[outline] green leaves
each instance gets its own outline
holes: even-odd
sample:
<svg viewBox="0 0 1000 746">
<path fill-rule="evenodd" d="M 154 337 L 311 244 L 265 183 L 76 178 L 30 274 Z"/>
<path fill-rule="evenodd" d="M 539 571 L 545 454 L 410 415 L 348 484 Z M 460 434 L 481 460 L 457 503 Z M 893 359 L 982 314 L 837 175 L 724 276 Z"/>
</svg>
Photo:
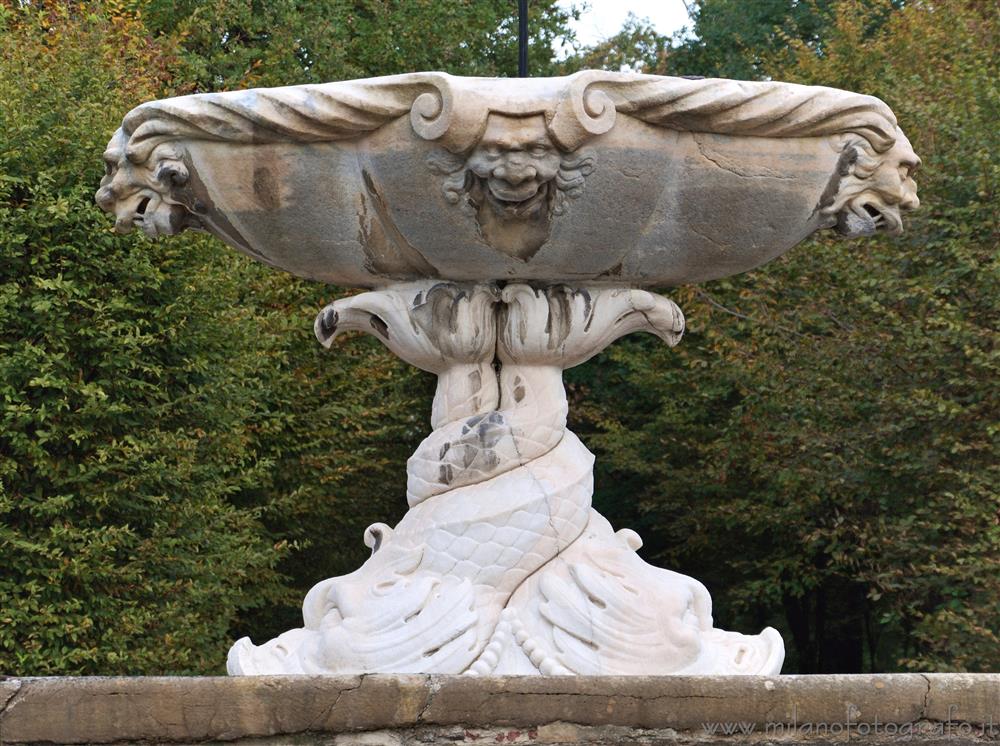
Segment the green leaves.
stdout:
<svg viewBox="0 0 1000 746">
<path fill-rule="evenodd" d="M 457 74 L 495 76 L 515 76 L 517 69 L 516 5 L 504 0 L 455 0 L 444 3 L 431 0 L 339 0 L 305 3 L 282 0 L 259 4 L 217 0 L 205 3 L 148 1 L 145 14 L 151 33 L 171 39 L 176 45 L 178 64 L 175 81 L 197 91 L 321 82 L 425 70 L 440 70 Z M 541 75 L 552 69 L 553 48 L 566 33 L 566 24 L 571 14 L 551 0 L 530 3 L 530 54 L 532 74 Z"/>
<path fill-rule="evenodd" d="M 43 14 L 28 7 L 10 11 L 0 74 L 0 517 L 0 610 L 0 670 L 10 674 L 220 672 L 232 619 L 240 608 L 276 596 L 280 585 L 273 568 L 283 552 L 265 538 L 255 510 L 234 507 L 230 496 L 258 482 L 266 462 L 254 448 L 248 429 L 258 415 L 252 387 L 244 382 L 256 372 L 255 356 L 247 346 L 255 331 L 251 317 L 234 324 L 227 312 L 241 294 L 238 272 L 218 265 L 205 273 L 217 251 L 204 240 L 152 245 L 114 235 L 92 199 L 101 173 L 99 153 L 134 91 L 121 88 L 118 67 L 144 39 L 123 38 L 115 60 L 107 59 L 109 39 L 135 29 L 112 8 L 83 20 L 52 7 Z"/>
<path fill-rule="evenodd" d="M 199 90 L 314 82 L 424 69 L 499 76 L 516 70 L 516 8 L 508 2 L 346 1 L 315 3 L 106 1 L 80 12 L 75 3 L 0 3 L 4 40 L 0 65 L 0 557 L 0 672 L 11 674 L 90 673 L 219 673 L 231 640 L 246 633 L 259 640 L 301 623 L 299 606 L 306 589 L 324 577 L 353 570 L 368 553 L 360 538 L 367 524 L 400 517 L 405 507 L 405 461 L 426 430 L 433 379 L 402 364 L 371 340 L 352 340 L 323 355 L 311 332 L 313 314 L 341 290 L 305 284 L 245 259 L 213 240 L 188 236 L 155 243 L 117 235 L 92 201 L 102 173 L 100 154 L 126 111 L 145 100 Z M 542 73 L 569 16 L 552 2 L 532 2 L 532 71 Z"/>
</svg>

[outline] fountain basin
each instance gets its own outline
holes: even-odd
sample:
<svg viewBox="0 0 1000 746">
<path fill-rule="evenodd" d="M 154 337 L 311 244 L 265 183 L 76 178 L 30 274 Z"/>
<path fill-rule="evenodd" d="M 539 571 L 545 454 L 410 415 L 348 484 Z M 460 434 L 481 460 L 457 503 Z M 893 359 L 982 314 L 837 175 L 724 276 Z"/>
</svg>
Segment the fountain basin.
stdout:
<svg viewBox="0 0 1000 746">
<path fill-rule="evenodd" d="M 372 333 L 403 360 L 438 376 L 430 432 L 407 463 L 407 515 L 394 527 L 373 523 L 363 537 L 373 554 L 356 572 L 316 583 L 303 602 L 303 625 L 256 646 L 244 637 L 230 649 L 226 669 L 233 675 L 427 673 L 498 676 L 698 674 L 775 675 L 781 671 L 785 645 L 773 628 L 751 636 L 715 628 L 708 589 L 692 578 L 648 565 L 637 555 L 642 539 L 628 528 L 616 530 L 591 507 L 593 456 L 566 427 L 569 408 L 561 371 L 582 363 L 625 334 L 644 330 L 674 346 L 684 332 L 684 313 L 670 300 L 637 287 L 697 282 L 747 271 L 787 251 L 818 229 L 835 228 L 847 236 L 900 231 L 902 211 L 918 206 L 913 173 L 919 162 L 886 104 L 872 97 L 821 87 L 584 71 L 570 77 L 521 80 L 458 78 L 431 72 L 318 85 L 187 96 L 144 104 L 129 113 L 104 154 L 107 170 L 96 199 L 124 232 L 139 226 L 150 238 L 191 229 L 210 232 L 253 258 L 312 280 L 376 289 L 328 304 L 315 323 L 316 336 L 327 348 L 343 330 Z"/>
<path fill-rule="evenodd" d="M 919 162 L 887 106 L 877 98 L 821 87 L 586 71 L 565 78 L 511 79 L 458 78 L 441 73 L 421 73 L 328 84 L 193 95 L 143 104 L 129 113 L 104 154 L 108 169 L 96 200 L 116 217 L 119 231 L 139 227 L 152 237 L 192 229 L 207 231 L 256 259 L 311 280 L 372 288 L 412 279 L 584 281 L 622 285 L 670 285 L 714 279 L 752 269 L 784 253 L 818 229 L 834 228 L 849 236 L 901 230 L 901 212 L 918 205 L 913 173 Z"/>
</svg>

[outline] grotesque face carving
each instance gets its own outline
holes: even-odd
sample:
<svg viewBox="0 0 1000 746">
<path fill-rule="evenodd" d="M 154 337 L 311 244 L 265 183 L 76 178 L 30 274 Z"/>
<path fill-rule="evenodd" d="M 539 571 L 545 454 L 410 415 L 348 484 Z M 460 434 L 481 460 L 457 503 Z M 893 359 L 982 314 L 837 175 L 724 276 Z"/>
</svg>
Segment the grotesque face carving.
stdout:
<svg viewBox="0 0 1000 746">
<path fill-rule="evenodd" d="M 125 153 L 126 136 L 119 130 L 104 153 L 105 173 L 94 199 L 99 206 L 116 217 L 115 229 L 122 234 L 138 226 L 150 239 L 162 235 L 173 235 L 188 227 L 199 227 L 187 207 L 178 196 L 180 189 L 187 183 L 189 176 L 181 151 L 171 143 L 158 144 L 149 160 L 141 164 L 132 163 Z"/>
<path fill-rule="evenodd" d="M 569 153 L 561 152 L 551 138 L 542 114 L 520 117 L 490 113 L 482 138 L 466 157 L 442 151 L 435 152 L 429 159 L 432 169 L 447 175 L 444 185 L 445 199 L 454 204 L 463 203 L 475 215 L 480 235 L 492 247 L 523 261 L 529 260 L 548 239 L 552 216 L 562 214 L 566 198 L 575 198 L 581 193 L 585 179 L 594 169 L 594 157 L 586 150 Z"/>
<path fill-rule="evenodd" d="M 851 139 L 842 144 L 841 163 L 830 188 L 830 196 L 822 206 L 825 213 L 835 218 L 838 232 L 849 238 L 883 232 L 896 235 L 902 232 L 902 212 L 918 208 L 917 186 L 913 176 L 921 163 L 904 134 L 898 130 L 895 145 L 885 153 L 876 153 L 866 141 L 856 138 Z"/>
<path fill-rule="evenodd" d="M 489 200 L 497 210 L 519 215 L 535 209 L 544 201 L 558 172 L 562 158 L 548 135 L 541 115 L 517 118 L 493 113 L 489 118 L 484 135 L 467 160 L 466 167 L 482 182 L 485 199 Z"/>
</svg>

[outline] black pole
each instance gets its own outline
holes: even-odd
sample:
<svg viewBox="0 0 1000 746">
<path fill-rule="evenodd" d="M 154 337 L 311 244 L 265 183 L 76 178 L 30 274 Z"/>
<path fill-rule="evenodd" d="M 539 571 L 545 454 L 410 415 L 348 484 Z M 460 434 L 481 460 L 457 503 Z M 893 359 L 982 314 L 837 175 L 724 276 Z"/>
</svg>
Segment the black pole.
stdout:
<svg viewBox="0 0 1000 746">
<path fill-rule="evenodd" d="M 518 0 L 518 39 L 519 45 L 518 68 L 518 77 L 524 78 L 528 77 L 528 0 Z"/>
</svg>

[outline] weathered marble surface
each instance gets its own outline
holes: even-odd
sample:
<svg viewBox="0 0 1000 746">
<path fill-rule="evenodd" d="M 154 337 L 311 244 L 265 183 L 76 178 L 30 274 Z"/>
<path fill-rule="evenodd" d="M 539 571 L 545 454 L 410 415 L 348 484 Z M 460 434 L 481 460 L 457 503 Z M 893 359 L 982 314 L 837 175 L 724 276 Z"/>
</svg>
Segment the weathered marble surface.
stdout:
<svg viewBox="0 0 1000 746">
<path fill-rule="evenodd" d="M 408 676 L 171 678 L 32 678 L 0 680 L 0 735 L 5 746 L 33 744 L 159 744 L 250 743 L 263 745 L 410 746 L 441 743 L 594 744 L 844 743 L 993 744 L 1000 742 L 1000 675 L 936 674 L 745 677 L 491 677 Z"/>
<path fill-rule="evenodd" d="M 190 228 L 209 231 L 254 258 L 311 279 L 378 289 L 332 303 L 316 318 L 316 335 L 326 347 L 345 329 L 372 333 L 404 360 L 439 376 L 428 436 L 407 463 L 409 512 L 396 527 L 374 524 L 364 534 L 373 556 L 354 573 L 318 583 L 303 602 L 303 625 L 257 647 L 245 638 L 231 648 L 227 666 L 232 674 L 407 672 L 490 674 L 777 674 L 785 651 L 773 628 L 751 637 L 714 628 L 709 593 L 699 581 L 647 565 L 636 555 L 641 539 L 627 528 L 616 532 L 591 506 L 593 456 L 566 427 L 567 403 L 561 374 L 631 331 L 648 331 L 675 345 L 684 330 L 683 314 L 669 299 L 636 288 L 712 279 L 747 270 L 778 256 L 818 229 L 835 228 L 849 237 L 902 229 L 901 213 L 918 205 L 913 174 L 919 162 L 887 106 L 876 98 L 832 89 L 787 84 L 684 79 L 588 71 L 565 78 L 514 80 L 457 78 L 433 72 L 311 86 L 189 96 L 144 104 L 128 114 L 105 154 L 107 172 L 96 199 L 124 232 L 138 226 L 152 238 Z"/>
<path fill-rule="evenodd" d="M 665 285 L 706 280 L 749 270 L 781 254 L 818 229 L 835 227 L 848 236 L 901 229 L 900 212 L 918 205 L 912 174 L 919 162 L 887 106 L 877 98 L 821 87 L 586 71 L 569 77 L 519 80 L 459 78 L 436 72 L 315 85 L 188 96 L 145 104 L 130 112 L 104 155 L 109 168 L 97 201 L 116 216 L 120 231 L 137 226 L 153 237 L 190 228 L 211 232 L 255 258 L 307 278 L 350 286 L 371 287 L 406 279 L 596 281 L 619 285 Z"/>
<path fill-rule="evenodd" d="M 307 595 L 303 608 L 304 625 L 257 647 L 244 637 L 229 652 L 231 674 L 414 672 L 486 674 L 552 674 L 779 673 L 784 654 L 781 638 L 772 628 L 750 637 L 713 628 L 709 592 L 697 580 L 647 565 L 635 553 L 642 541 L 630 530 L 616 532 L 591 506 L 593 456 L 566 427 L 568 408 L 561 370 L 583 363 L 618 338 L 634 331 L 647 331 L 674 345 L 684 330 L 684 315 L 672 301 L 644 290 L 622 288 L 442 283 L 427 281 L 383 289 L 336 301 L 318 315 L 315 334 L 326 347 L 345 329 L 371 333 L 405 361 L 439 375 L 430 433 L 407 463 L 409 512 L 394 529 L 378 523 L 364 537 L 374 554 L 356 573 L 319 582 Z"/>
</svg>

